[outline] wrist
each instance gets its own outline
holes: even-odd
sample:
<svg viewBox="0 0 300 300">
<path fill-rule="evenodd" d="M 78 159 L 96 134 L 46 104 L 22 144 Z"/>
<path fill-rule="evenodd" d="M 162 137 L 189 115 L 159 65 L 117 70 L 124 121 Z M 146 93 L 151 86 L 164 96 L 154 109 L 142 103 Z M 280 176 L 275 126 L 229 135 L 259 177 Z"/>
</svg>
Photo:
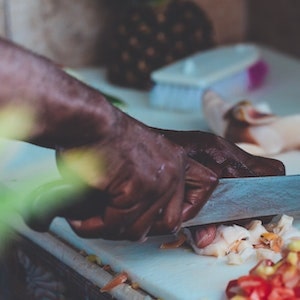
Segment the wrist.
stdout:
<svg viewBox="0 0 300 300">
<path fill-rule="evenodd" d="M 80 82 L 76 82 L 77 89 L 75 94 L 69 94 L 65 91 L 61 101 L 51 102 L 51 108 L 44 112 L 43 114 L 47 121 L 46 131 L 42 135 L 50 138 L 55 145 L 64 146 L 78 146 L 100 140 L 110 135 L 112 131 L 114 131 L 120 121 L 122 112 L 109 103 L 99 92 L 89 87 L 84 85 Z"/>
</svg>

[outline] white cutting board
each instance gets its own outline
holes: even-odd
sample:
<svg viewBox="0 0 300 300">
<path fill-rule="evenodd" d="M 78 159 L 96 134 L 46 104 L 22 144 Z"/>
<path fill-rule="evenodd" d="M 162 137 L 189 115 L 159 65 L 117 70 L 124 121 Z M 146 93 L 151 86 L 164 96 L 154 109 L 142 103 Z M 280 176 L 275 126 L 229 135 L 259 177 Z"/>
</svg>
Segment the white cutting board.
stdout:
<svg viewBox="0 0 300 300">
<path fill-rule="evenodd" d="M 149 238 L 145 243 L 119 242 L 106 241 L 99 239 L 85 240 L 77 237 L 63 220 L 58 218 L 51 227 L 52 231 L 78 248 L 97 255 L 103 262 L 112 266 L 115 271 L 127 271 L 132 280 L 137 282 L 151 295 L 167 300 L 225 300 L 224 292 L 228 281 L 241 275 L 246 274 L 255 262 L 248 263 L 240 266 L 230 266 L 222 259 L 199 256 L 186 249 L 163 250 L 158 247 L 170 237 Z M 262 49 L 263 55 L 271 67 L 271 73 L 264 88 L 248 95 L 241 95 L 236 98 L 247 97 L 252 101 L 267 102 L 275 113 L 282 115 L 300 113 L 300 62 L 293 59 L 266 49 Z M 93 85 L 122 98 L 128 102 L 127 112 L 138 119 L 149 125 L 165 128 L 186 130 L 191 129 L 206 130 L 206 125 L 200 112 L 186 113 L 182 114 L 178 113 L 161 111 L 148 107 L 147 94 L 128 89 L 120 89 L 109 84 L 103 80 L 103 71 L 96 69 L 79 70 L 82 78 Z M 21 179 L 26 177 L 26 173 L 19 172 L 40 159 L 55 175 L 55 163 L 53 151 L 44 149 L 23 143 L 13 143 L 12 148 L 16 145 L 17 151 L 13 160 L 10 164 L 3 167 L 10 171 L 1 173 L 0 180 L 10 182 Z M 298 151 L 278 155 L 286 165 L 288 174 L 295 174 L 300 173 L 300 155 Z"/>
<path fill-rule="evenodd" d="M 160 245 L 164 242 L 170 240 L 170 236 L 162 237 L 150 238 L 144 243 L 127 242 L 107 241 L 98 239 L 92 240 L 88 240 L 80 239 L 74 235 L 62 219 L 56 219 L 52 227 L 53 231 L 58 234 L 79 249 L 83 249 L 90 254 L 96 254 L 104 264 L 109 264 L 117 272 L 126 271 L 133 282 L 137 282 L 143 289 L 155 297 L 166 300 L 199 300 L 226 299 L 224 292 L 227 284 L 230 280 L 247 273 L 255 264 L 254 260 L 239 266 L 229 266 L 224 258 L 205 257 L 197 255 L 189 249 L 185 248 L 171 249 L 160 249 Z"/>
</svg>

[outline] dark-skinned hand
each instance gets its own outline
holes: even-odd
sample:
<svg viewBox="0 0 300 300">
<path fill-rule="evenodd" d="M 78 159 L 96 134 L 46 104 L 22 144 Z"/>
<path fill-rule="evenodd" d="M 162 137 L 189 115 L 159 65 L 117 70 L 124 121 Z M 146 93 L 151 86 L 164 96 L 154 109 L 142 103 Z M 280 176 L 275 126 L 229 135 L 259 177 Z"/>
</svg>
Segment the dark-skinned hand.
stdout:
<svg viewBox="0 0 300 300">
<path fill-rule="evenodd" d="M 159 130 L 172 141 L 183 146 L 188 156 L 199 162 L 215 172 L 219 178 L 249 177 L 258 176 L 272 176 L 285 175 L 285 168 L 282 162 L 273 159 L 255 156 L 244 151 L 232 143 L 214 134 L 198 131 L 190 131 L 186 132 L 180 131 L 175 131 Z M 204 247 L 211 243 L 215 237 L 216 231 L 216 224 L 212 224 L 208 226 L 199 226 L 190 229 L 193 236 L 195 244 L 200 248 Z M 241 222 L 245 223 L 246 219 Z M 270 219 L 266 219 L 266 221 L 270 221 Z"/>
<path fill-rule="evenodd" d="M 72 208 L 72 213 L 64 210 L 55 214 L 66 217 L 74 231 L 79 235 L 85 237 L 99 237 L 107 239 L 119 239 L 140 240 L 151 234 L 159 235 L 173 233 L 179 230 L 182 221 L 195 215 L 201 208 L 207 200 L 217 183 L 217 175 L 208 168 L 188 157 L 185 151 L 181 146 L 170 141 L 161 134 L 129 117 L 124 116 L 118 128 L 106 138 L 102 138 L 100 141 L 81 146 L 58 149 L 58 166 L 65 165 L 72 174 L 76 174 L 95 191 L 87 197 L 84 194 L 76 212 Z M 99 160 L 93 163 L 87 175 L 79 171 L 69 159 L 70 155 L 75 153 L 75 161 L 84 162 L 92 152 Z M 69 173 L 62 171 L 63 179 L 68 180 Z M 37 223 L 34 229 L 39 229 Z M 38 198 L 42 201 L 42 197 Z"/>
<path fill-rule="evenodd" d="M 198 131 L 175 131 L 156 129 L 152 128 L 155 134 L 159 134 L 161 139 L 166 138 L 175 144 L 181 146 L 188 158 L 201 163 L 201 165 L 195 164 L 202 175 L 201 184 L 207 185 L 211 188 L 201 190 L 199 185 L 189 183 L 185 195 L 180 195 L 185 199 L 181 207 L 180 222 L 184 221 L 194 216 L 207 200 L 215 184 L 204 166 L 213 171 L 219 178 L 226 177 L 269 176 L 283 175 L 285 172 L 284 166 L 281 162 L 277 160 L 254 156 L 242 150 L 235 145 L 222 138 L 210 133 Z M 132 236 L 129 232 L 138 230 L 134 226 L 128 227 L 125 225 L 133 211 L 123 207 L 115 208 L 113 202 L 112 194 L 117 193 L 118 188 L 115 186 L 110 190 L 106 189 L 105 192 L 101 192 L 95 188 L 78 196 L 72 207 L 58 213 L 67 218 L 74 231 L 79 235 L 85 237 L 104 237 L 110 239 L 134 239 L 144 237 L 145 235 Z M 162 215 L 157 214 L 156 219 L 151 228 L 146 232 L 149 234 L 161 234 L 174 232 L 179 228 L 176 226 L 172 228 L 165 225 Z M 209 243 L 214 235 L 214 225 L 207 227 L 200 227 L 194 231 L 195 239 L 199 242 L 199 246 L 203 246 L 203 243 Z M 137 228 L 146 228 L 146 219 L 142 217 L 137 220 L 138 224 Z M 59 150 L 58 155 L 59 159 L 63 157 L 67 150 Z M 122 233 L 116 234 L 117 230 L 123 225 L 127 228 Z M 64 181 L 61 185 L 65 188 L 73 188 Z M 132 190 L 129 198 L 136 198 L 135 194 Z M 122 172 L 129 178 L 126 167 Z M 136 152 L 128 157 L 137 157 Z M 110 151 L 110 147 L 108 149 L 113 158 L 115 154 Z M 118 175 L 121 169 L 116 168 Z M 121 186 L 120 181 L 116 185 Z M 128 146 L 129 141 L 125 141 Z M 167 157 L 171 154 L 166 153 Z M 193 188 L 197 187 L 195 191 Z"/>
</svg>

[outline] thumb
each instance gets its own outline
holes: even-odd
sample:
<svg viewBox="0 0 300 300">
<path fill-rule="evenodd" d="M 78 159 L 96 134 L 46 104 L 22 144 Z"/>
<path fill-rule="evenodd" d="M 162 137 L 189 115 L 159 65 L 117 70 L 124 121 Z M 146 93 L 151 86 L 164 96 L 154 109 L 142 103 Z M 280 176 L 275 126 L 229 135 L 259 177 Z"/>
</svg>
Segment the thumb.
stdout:
<svg viewBox="0 0 300 300">
<path fill-rule="evenodd" d="M 32 229 L 37 231 L 44 232 L 48 230 L 51 223 L 53 219 L 57 216 L 63 215 L 67 211 L 71 209 L 74 202 L 78 202 L 78 195 L 75 194 L 79 190 L 74 186 L 62 180 L 57 180 L 46 183 L 40 186 L 30 194 L 28 198 L 29 208 L 22 215 L 25 222 Z"/>
</svg>

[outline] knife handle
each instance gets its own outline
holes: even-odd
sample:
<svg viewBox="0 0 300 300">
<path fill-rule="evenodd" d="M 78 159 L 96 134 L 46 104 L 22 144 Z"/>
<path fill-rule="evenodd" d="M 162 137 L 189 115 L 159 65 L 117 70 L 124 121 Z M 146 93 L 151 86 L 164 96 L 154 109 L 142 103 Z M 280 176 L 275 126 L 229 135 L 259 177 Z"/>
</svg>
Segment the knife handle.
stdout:
<svg viewBox="0 0 300 300">
<path fill-rule="evenodd" d="M 84 220 L 99 215 L 101 216 L 108 204 L 109 197 L 106 193 L 96 189 L 80 185 L 76 185 L 65 180 L 60 179 L 46 183 L 40 186 L 29 195 L 29 209 L 27 213 L 23 215 L 24 219 L 28 226 L 37 231 L 44 232 L 48 230 L 51 223 L 55 217 L 62 217 L 73 220 Z"/>
</svg>

